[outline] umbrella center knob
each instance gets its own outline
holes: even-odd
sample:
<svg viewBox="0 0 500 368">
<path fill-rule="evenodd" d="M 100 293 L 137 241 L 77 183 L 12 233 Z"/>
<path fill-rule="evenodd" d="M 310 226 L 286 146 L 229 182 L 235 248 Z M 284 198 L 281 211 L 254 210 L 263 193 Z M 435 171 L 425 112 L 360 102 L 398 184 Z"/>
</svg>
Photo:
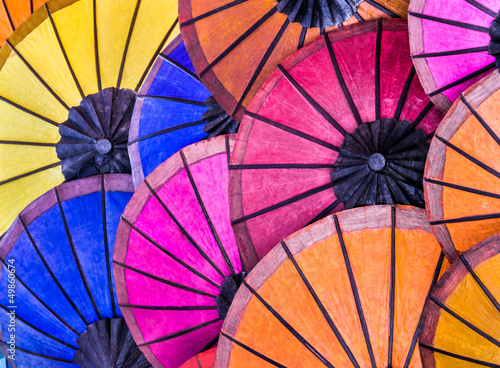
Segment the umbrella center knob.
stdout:
<svg viewBox="0 0 500 368">
<path fill-rule="evenodd" d="M 97 141 L 96 146 L 97 151 L 102 155 L 108 154 L 111 150 L 112 149 L 112 145 L 110 141 L 106 139 L 101 139 Z"/>
<path fill-rule="evenodd" d="M 368 165 L 371 170 L 376 172 L 380 172 L 383 171 L 386 165 L 386 160 L 384 156 L 379 153 L 375 153 L 370 156 L 370 157 L 368 161 Z"/>
</svg>

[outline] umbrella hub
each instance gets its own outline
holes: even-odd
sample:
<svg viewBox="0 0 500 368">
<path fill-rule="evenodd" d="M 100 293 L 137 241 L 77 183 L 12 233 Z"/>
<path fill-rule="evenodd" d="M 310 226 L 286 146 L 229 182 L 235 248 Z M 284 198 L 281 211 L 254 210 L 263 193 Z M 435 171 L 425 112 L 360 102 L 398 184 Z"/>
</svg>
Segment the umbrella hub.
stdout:
<svg viewBox="0 0 500 368">
<path fill-rule="evenodd" d="M 429 147 L 425 133 L 421 130 L 415 130 L 412 123 L 408 121 L 398 121 L 390 118 L 386 118 L 359 125 L 352 133 L 346 135 L 334 166 L 334 171 L 330 173 L 336 197 L 343 202 L 346 209 L 363 206 L 378 204 L 403 204 L 424 207 L 423 191 L 423 175 L 426 157 Z"/>
<path fill-rule="evenodd" d="M 235 133 L 237 132 L 239 127 L 239 123 L 230 116 L 221 106 L 215 99 L 212 95 L 206 99 L 204 103 L 208 110 L 202 115 L 202 120 L 205 124 L 204 129 L 204 133 L 209 133 L 208 138 L 211 138 L 220 135 Z"/>
<path fill-rule="evenodd" d="M 107 88 L 95 94 L 86 96 L 79 105 L 70 109 L 67 120 L 58 127 L 61 138 L 56 145 L 57 156 L 61 160 L 62 170 L 66 180 L 71 180 L 96 175 L 111 173 L 131 173 L 131 167 L 127 147 L 129 130 L 136 97 L 136 92 L 126 89 Z"/>
<path fill-rule="evenodd" d="M 237 274 L 228 276 L 225 280 L 220 287 L 220 294 L 216 297 L 215 301 L 217 305 L 218 312 L 221 319 L 225 319 L 228 312 L 230 306 L 236 294 L 244 279 L 247 275 L 247 271 L 242 271 Z"/>
<path fill-rule="evenodd" d="M 80 365 L 81 368 L 106 368 L 110 367 L 119 368 L 128 368 L 132 367 L 151 368 L 150 364 L 136 345 L 123 318 L 111 318 L 99 320 L 87 326 L 85 331 L 78 336 L 77 343 L 79 349 L 75 354 L 74 359 L 74 363 Z"/>
<path fill-rule="evenodd" d="M 314 27 L 319 28 L 328 28 L 339 24 L 351 18 L 357 10 L 362 0 L 278 0 L 277 10 L 282 13 L 288 15 L 289 21 L 301 23 L 302 27 L 310 28 Z"/>
</svg>

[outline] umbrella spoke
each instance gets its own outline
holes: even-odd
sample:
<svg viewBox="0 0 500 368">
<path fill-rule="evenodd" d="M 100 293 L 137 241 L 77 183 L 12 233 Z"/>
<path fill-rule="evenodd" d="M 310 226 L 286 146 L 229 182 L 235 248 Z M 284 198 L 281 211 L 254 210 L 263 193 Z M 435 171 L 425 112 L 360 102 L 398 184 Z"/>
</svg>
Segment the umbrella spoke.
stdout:
<svg viewBox="0 0 500 368">
<path fill-rule="evenodd" d="M 425 53 L 413 55 L 412 58 L 421 58 L 436 57 L 449 56 L 466 54 L 470 53 L 483 52 L 487 52 L 488 50 L 488 46 L 482 46 L 478 47 L 470 48 L 455 50 L 439 52 Z"/>
<path fill-rule="evenodd" d="M 182 23 L 180 26 L 183 27 L 194 23 L 205 18 L 236 6 L 248 1 L 249 0 L 235 0 L 220 7 L 212 10 Z"/>
<path fill-rule="evenodd" d="M 481 116 L 468 102 L 462 94 L 460 98 L 462 102 L 466 105 L 469 110 L 476 118 L 489 134 L 497 143 L 499 146 L 500 144 L 500 139 L 497 135 L 486 122 Z"/>
<path fill-rule="evenodd" d="M 468 3 L 472 5 L 483 12 L 493 17 L 496 17 L 497 13 L 480 3 L 475 0 L 464 0 Z"/>
<path fill-rule="evenodd" d="M 467 357 L 440 349 L 438 349 L 434 347 L 426 345 L 420 342 L 419 345 L 420 347 L 430 351 L 434 352 L 464 361 L 487 367 L 494 368 L 500 368 L 500 365 L 495 364 Z"/>
<path fill-rule="evenodd" d="M 500 194 L 480 190 L 467 187 L 442 181 L 428 178 L 424 178 L 425 181 L 434 184 L 452 188 L 454 189 L 463 191 L 480 195 L 492 198 L 500 199 Z"/>
<path fill-rule="evenodd" d="M 413 65 L 408 75 L 402 92 L 400 96 L 396 110 L 394 117 L 395 120 L 399 120 L 400 118 L 401 113 L 405 105 L 409 90 L 416 72 L 415 73 L 415 68 Z"/>
<path fill-rule="evenodd" d="M 480 32 L 488 33 L 488 28 L 472 24 L 442 18 L 428 15 L 424 14 L 416 13 L 409 11 L 408 14 L 417 18 L 424 19 L 432 21 L 450 25 L 456 27 L 472 30 Z"/>
</svg>

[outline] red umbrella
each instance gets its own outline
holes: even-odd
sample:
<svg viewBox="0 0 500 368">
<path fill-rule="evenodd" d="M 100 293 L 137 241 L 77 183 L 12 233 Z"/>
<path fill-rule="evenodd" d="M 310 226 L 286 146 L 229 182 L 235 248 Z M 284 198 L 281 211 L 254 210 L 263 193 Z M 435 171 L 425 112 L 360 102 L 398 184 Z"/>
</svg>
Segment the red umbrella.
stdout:
<svg viewBox="0 0 500 368">
<path fill-rule="evenodd" d="M 221 136 L 186 147 L 171 157 L 155 169 L 138 188 L 124 212 L 117 233 L 117 240 L 113 257 L 117 294 L 122 313 L 138 346 L 155 368 L 161 367 L 176 368 L 201 351 L 211 347 L 216 343 L 224 317 L 235 293 L 245 275 L 230 224 L 227 193 L 229 152 L 235 137 Z"/>
<path fill-rule="evenodd" d="M 216 354 L 217 348 L 215 347 L 211 349 L 203 352 L 194 357 L 182 365 L 180 368 L 214 368 L 215 363 L 216 359 Z"/>
<path fill-rule="evenodd" d="M 422 178 L 427 147 L 426 138 L 432 134 L 443 115 L 426 96 L 417 78 L 409 56 L 408 36 L 406 22 L 402 20 L 381 20 L 362 23 L 326 34 L 295 54 L 280 65 L 254 99 L 242 123 L 231 161 L 230 192 L 231 218 L 236 237 L 246 265 L 251 268 L 282 238 L 334 211 L 364 205 L 393 203 L 423 205 Z"/>
</svg>

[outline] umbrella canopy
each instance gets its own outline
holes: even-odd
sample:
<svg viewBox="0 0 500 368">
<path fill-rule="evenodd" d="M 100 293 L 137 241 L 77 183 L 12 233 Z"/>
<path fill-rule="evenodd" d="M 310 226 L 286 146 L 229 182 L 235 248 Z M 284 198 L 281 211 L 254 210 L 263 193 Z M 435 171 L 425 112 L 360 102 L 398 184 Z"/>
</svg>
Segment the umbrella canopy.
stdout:
<svg viewBox="0 0 500 368">
<path fill-rule="evenodd" d="M 16 29 L 36 10 L 42 6 L 47 0 L 4 0 L 0 7 L 0 48 L 4 43 L 5 41 L 12 33 Z"/>
<path fill-rule="evenodd" d="M 117 301 L 113 278 L 111 260 L 116 231 L 120 217 L 133 192 L 132 177 L 125 174 L 111 174 L 82 179 L 63 184 L 47 192 L 22 211 L 0 242 L 0 259 L 3 265 L 0 277 L 0 321 L 3 349 L 11 349 L 11 345 L 15 345 L 13 351 L 7 351 L 10 362 L 19 368 L 51 367 L 109 367 L 106 362 L 118 358 L 116 353 L 121 351 L 125 357 L 137 347 L 125 338 L 128 333 L 119 320 L 113 322 L 108 319 L 122 317 Z M 117 367 L 134 367 L 118 364 Z M 100 364 L 93 361 L 97 357 Z"/>
<path fill-rule="evenodd" d="M 14 32 L 0 52 L 0 233 L 4 232 L 19 212 L 32 201 L 64 180 L 102 173 L 131 172 L 126 143 L 135 97 L 157 55 L 177 34 L 177 2 L 173 0 L 162 1 L 62 0 L 45 4 Z"/>
<path fill-rule="evenodd" d="M 196 142 L 206 137 L 211 137 L 221 134 L 235 133 L 239 124 L 227 115 L 217 103 L 199 79 L 195 72 L 185 48 L 182 38 L 179 36 L 162 51 L 145 80 L 136 102 L 130 127 L 128 147 L 135 187 L 161 163 L 185 146 Z"/>
<path fill-rule="evenodd" d="M 176 368 L 202 351 L 213 346 L 217 341 L 223 319 L 234 296 L 245 275 L 229 220 L 228 197 L 228 169 L 229 153 L 234 143 L 234 137 L 220 136 L 186 147 L 156 168 L 140 185 L 123 214 L 118 230 L 115 251 L 113 257 L 119 304 L 136 343 L 155 368 L 163 367 Z"/>
<path fill-rule="evenodd" d="M 463 91 L 495 68 L 495 57 L 488 55 L 490 41 L 489 28 L 497 13 L 500 9 L 500 2 L 496 0 L 455 0 L 451 1 L 429 0 L 412 0 L 409 9 L 409 28 L 411 53 L 416 70 L 426 92 L 437 106 L 446 112 Z M 500 49 L 497 45 L 496 53 L 500 53 Z"/>
<path fill-rule="evenodd" d="M 360 21 L 385 17 L 405 17 L 409 0 L 331 0 L 325 1 L 313 0 L 238 0 L 229 2 L 225 0 L 216 0 L 208 2 L 203 0 L 181 0 L 179 6 L 179 19 L 182 33 L 193 64 L 201 79 L 224 109 L 239 122 L 247 106 L 277 65 L 296 51 L 316 38 L 326 30 Z"/>
<path fill-rule="evenodd" d="M 426 220 L 425 210 L 413 207 L 386 205 L 347 210 L 328 217 L 292 235 L 279 244 L 252 270 L 237 293 L 223 326 L 218 348 L 216 367 L 257 367 L 261 366 L 292 367 L 420 367 L 420 358 L 416 348 L 421 315 L 428 293 L 438 277 L 444 258 Z"/>
<path fill-rule="evenodd" d="M 459 254 L 492 235 L 500 232 L 499 220 L 500 216 L 500 164 L 498 158 L 500 151 L 500 117 L 498 112 L 500 81 L 499 71 L 495 71 L 465 92 L 454 104 L 437 130 L 429 151 L 424 180 L 426 207 L 431 227 L 449 260 L 454 260 Z"/>
<path fill-rule="evenodd" d="M 214 368 L 216 359 L 216 354 L 217 348 L 215 347 L 199 354 L 182 365 L 180 368 Z"/>
<path fill-rule="evenodd" d="M 498 328 L 500 321 L 500 292 L 499 288 L 500 236 L 494 235 L 463 253 L 449 268 L 440 279 L 430 295 L 429 301 L 424 311 L 423 325 L 419 340 L 420 352 L 424 368 L 442 367 L 500 367 L 500 336 Z"/>
<path fill-rule="evenodd" d="M 427 141 L 442 118 L 442 114 L 425 95 L 410 61 L 407 28 L 405 20 L 380 20 L 360 23 L 348 28 L 326 34 L 295 54 L 280 65 L 252 102 L 241 125 L 231 162 L 230 189 L 231 218 L 236 237 L 246 265 L 250 268 L 283 238 L 333 211 L 365 205 L 398 203 L 423 206 L 422 177 L 427 149 Z"/>
</svg>

